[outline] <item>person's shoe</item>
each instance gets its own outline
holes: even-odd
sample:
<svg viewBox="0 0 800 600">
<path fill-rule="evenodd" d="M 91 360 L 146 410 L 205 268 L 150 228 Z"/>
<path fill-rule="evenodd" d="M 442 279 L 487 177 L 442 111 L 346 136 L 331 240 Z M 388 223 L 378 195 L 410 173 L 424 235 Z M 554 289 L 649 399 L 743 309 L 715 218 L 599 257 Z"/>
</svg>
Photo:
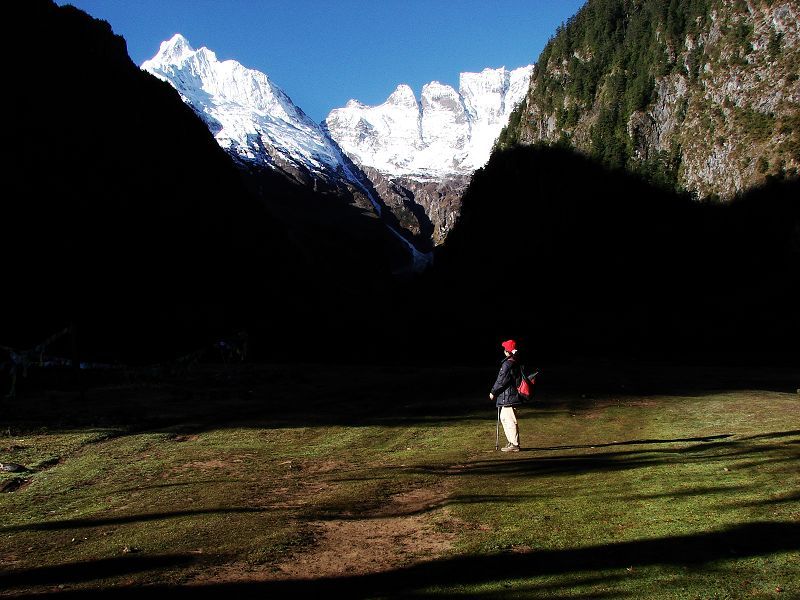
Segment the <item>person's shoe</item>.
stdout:
<svg viewBox="0 0 800 600">
<path fill-rule="evenodd" d="M 519 452 L 520 450 L 519 446 L 509 443 L 508 445 L 502 448 L 501 447 L 501 451 L 506 452 Z"/>
</svg>

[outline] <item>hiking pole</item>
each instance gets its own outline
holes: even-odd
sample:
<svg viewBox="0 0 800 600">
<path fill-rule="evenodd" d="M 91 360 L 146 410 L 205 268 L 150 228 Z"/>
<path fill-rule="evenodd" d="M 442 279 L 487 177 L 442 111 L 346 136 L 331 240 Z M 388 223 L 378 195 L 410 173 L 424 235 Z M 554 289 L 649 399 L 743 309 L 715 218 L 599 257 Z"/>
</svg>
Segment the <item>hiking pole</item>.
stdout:
<svg viewBox="0 0 800 600">
<path fill-rule="evenodd" d="M 497 406 L 497 412 L 496 433 L 496 446 L 495 448 L 497 452 L 499 449 L 499 434 L 500 414 L 501 408 Z"/>
</svg>

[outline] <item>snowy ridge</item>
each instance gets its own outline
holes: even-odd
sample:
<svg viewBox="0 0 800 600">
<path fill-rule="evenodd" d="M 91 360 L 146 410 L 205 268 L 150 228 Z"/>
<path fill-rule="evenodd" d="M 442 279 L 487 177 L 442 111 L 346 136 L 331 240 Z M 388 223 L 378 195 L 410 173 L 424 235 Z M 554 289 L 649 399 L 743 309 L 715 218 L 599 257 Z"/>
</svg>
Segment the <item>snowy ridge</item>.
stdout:
<svg viewBox="0 0 800 600">
<path fill-rule="evenodd" d="M 263 73 L 247 68 L 233 60 L 219 61 L 214 52 L 206 48 L 193 49 L 181 34 L 176 34 L 169 40 L 162 43 L 158 52 L 153 58 L 143 63 L 140 67 L 172 85 L 207 124 L 220 145 L 243 160 L 274 166 L 276 161 L 282 160 L 326 178 L 332 171 L 342 173 L 342 156 L 325 132 L 294 104 L 288 96 Z"/>
<path fill-rule="evenodd" d="M 233 60 L 219 61 L 214 52 L 205 47 L 195 50 L 180 33 L 170 39 L 162 43 L 156 56 L 140 65 L 143 69 L 171 84 L 206 123 L 221 146 L 242 160 L 284 168 L 288 164 L 326 179 L 340 177 L 352 183 L 360 184 L 358 177 L 354 179 L 340 148 L 357 164 L 371 167 L 388 176 L 408 176 L 424 179 L 442 179 L 450 176 L 469 174 L 487 162 L 493 145 L 515 106 L 523 99 L 527 91 L 533 67 L 486 69 L 479 73 L 461 73 L 458 90 L 435 81 L 424 85 L 419 101 L 408 85 L 400 84 L 383 104 L 369 107 L 353 99 L 345 107 L 332 110 L 323 125 L 315 124 L 266 74 L 247 68 Z"/>
<path fill-rule="evenodd" d="M 353 99 L 345 107 L 333 110 L 322 124 L 314 123 L 268 76 L 232 60 L 219 61 L 213 51 L 203 47 L 196 51 L 180 33 L 162 43 L 156 55 L 140 67 L 171 85 L 206 124 L 222 148 L 240 161 L 273 167 L 299 183 L 316 185 L 321 179 L 328 188 L 368 201 L 377 216 L 387 216 L 404 224 L 400 230 L 384 223 L 409 248 L 414 270 L 423 270 L 433 255 L 419 250 L 410 240 L 421 233 L 426 217 L 435 229 L 430 243 L 441 243 L 458 215 L 460 194 L 470 174 L 486 163 L 496 139 L 515 106 L 526 96 L 533 66 L 511 70 L 503 68 L 460 74 L 459 89 L 434 81 L 425 85 L 418 100 L 410 86 L 401 83 L 381 106 L 367 106 Z M 420 218 L 411 205 L 422 207 L 426 214 Z M 359 167 L 370 167 L 370 177 Z M 432 247 L 423 241 L 420 248 Z"/>
<path fill-rule="evenodd" d="M 435 81 L 424 85 L 419 102 L 409 86 L 400 84 L 382 105 L 367 106 L 355 100 L 349 101 L 345 107 L 332 110 L 324 124 L 329 134 L 356 164 L 372 167 L 389 176 L 406 176 L 427 179 L 439 179 L 454 175 L 468 174 L 487 163 L 493 145 L 516 105 L 523 100 L 527 91 L 534 66 L 530 65 L 509 71 L 504 68 L 486 69 L 479 73 L 461 73 L 458 90 Z"/>
</svg>

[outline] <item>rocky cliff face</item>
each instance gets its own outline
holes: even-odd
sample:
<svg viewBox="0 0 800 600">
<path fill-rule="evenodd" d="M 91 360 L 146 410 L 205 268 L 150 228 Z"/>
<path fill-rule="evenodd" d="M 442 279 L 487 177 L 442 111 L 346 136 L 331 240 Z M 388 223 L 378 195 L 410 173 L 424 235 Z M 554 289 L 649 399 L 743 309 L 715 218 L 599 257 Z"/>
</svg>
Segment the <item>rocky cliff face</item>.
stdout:
<svg viewBox="0 0 800 600">
<path fill-rule="evenodd" d="M 770 177 L 796 176 L 800 163 L 800 83 L 798 79 L 800 3 L 796 0 L 695 0 L 668 3 L 651 0 L 591 0 L 547 45 L 534 74 L 525 104 L 511 119 L 512 123 L 501 137 L 500 145 L 564 142 L 614 166 L 637 170 L 663 183 L 695 192 L 698 196 L 728 199 Z"/>
<path fill-rule="evenodd" d="M 389 211 L 397 218 L 402 229 L 410 233 L 418 247 L 428 250 L 443 243 L 454 225 L 460 212 L 461 198 L 470 180 L 470 174 L 454 175 L 441 179 L 419 180 L 409 177 L 396 176 L 390 177 L 373 168 L 364 166 L 362 171 L 370 181 L 377 196 L 382 199 Z"/>
</svg>

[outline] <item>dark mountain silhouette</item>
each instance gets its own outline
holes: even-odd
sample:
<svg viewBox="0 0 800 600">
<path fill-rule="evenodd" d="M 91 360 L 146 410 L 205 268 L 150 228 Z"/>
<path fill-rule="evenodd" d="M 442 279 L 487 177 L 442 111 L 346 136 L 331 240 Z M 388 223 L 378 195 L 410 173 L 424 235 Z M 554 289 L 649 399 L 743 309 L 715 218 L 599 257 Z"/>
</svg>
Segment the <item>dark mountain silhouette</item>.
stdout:
<svg viewBox="0 0 800 600">
<path fill-rule="evenodd" d="M 452 345 L 463 348 L 478 340 L 484 344 L 512 334 L 526 339 L 537 351 L 550 357 L 583 355 L 725 360 L 765 358 L 795 352 L 800 326 L 800 183 L 774 180 L 727 204 L 701 203 L 653 185 L 629 173 L 607 169 L 574 151 L 550 147 L 520 147 L 494 154 L 489 164 L 475 175 L 465 196 L 462 216 L 437 258 L 436 285 L 450 294 L 454 321 L 471 324 L 472 335 Z"/>
<path fill-rule="evenodd" d="M 124 40 L 106 24 L 70 6 L 58 7 L 48 0 L 35 0 L 3 5 L 5 32 L 2 45 L 13 90 L 6 132 L 7 152 L 4 164 L 4 197 L 0 206 L 5 285 L 0 343 L 29 345 L 71 322 L 80 323 L 82 348 L 107 351 L 110 358 L 153 360 L 240 326 L 268 329 L 270 342 L 322 325 L 332 317 L 319 307 L 348 309 L 356 288 L 386 277 L 406 257 L 404 249 L 383 226 L 354 207 L 263 173 L 255 180 L 238 170 L 201 122 L 170 86 L 141 71 L 128 57 Z"/>
<path fill-rule="evenodd" d="M 124 41 L 105 24 L 76 9 L 38 0 L 3 6 L 7 30 L 2 42 L 13 86 L 0 210 L 4 286 L 0 343 L 26 348 L 69 323 L 78 323 L 80 346 L 87 358 L 150 362 L 169 358 L 241 327 L 251 333 L 253 355 L 308 361 L 489 361 L 503 338 L 518 337 L 533 360 L 593 356 L 675 358 L 679 360 L 767 360 L 795 355 L 800 325 L 800 196 L 797 180 L 774 180 L 725 205 L 698 202 L 560 148 L 523 147 L 495 153 L 487 166 L 476 173 L 464 197 L 464 213 L 436 258 L 436 268 L 421 278 L 392 278 L 391 271 L 403 263 L 404 250 L 379 221 L 348 200 L 298 186 L 271 172 L 246 173 L 236 168 L 202 123 L 168 85 L 139 70 L 128 58 Z"/>
</svg>

